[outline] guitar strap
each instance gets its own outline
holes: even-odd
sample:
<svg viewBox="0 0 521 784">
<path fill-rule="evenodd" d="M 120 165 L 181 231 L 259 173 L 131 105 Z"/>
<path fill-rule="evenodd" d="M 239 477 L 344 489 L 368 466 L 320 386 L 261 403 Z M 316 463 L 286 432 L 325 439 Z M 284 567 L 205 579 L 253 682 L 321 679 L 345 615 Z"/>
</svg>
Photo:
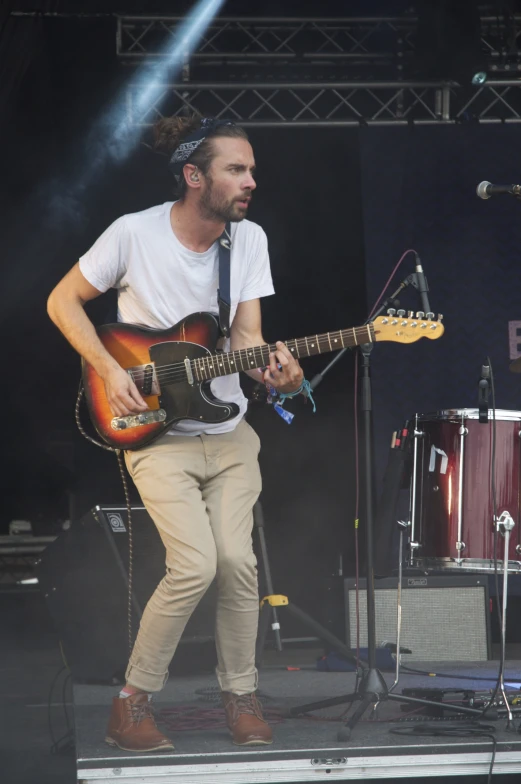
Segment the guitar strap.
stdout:
<svg viewBox="0 0 521 784">
<path fill-rule="evenodd" d="M 231 305 L 230 282 L 231 233 L 231 225 L 229 221 L 225 227 L 224 231 L 220 238 L 218 247 L 219 253 L 218 263 L 219 267 L 219 285 L 218 289 L 219 321 L 220 328 L 224 337 L 228 338 L 230 334 L 230 315 Z"/>
</svg>

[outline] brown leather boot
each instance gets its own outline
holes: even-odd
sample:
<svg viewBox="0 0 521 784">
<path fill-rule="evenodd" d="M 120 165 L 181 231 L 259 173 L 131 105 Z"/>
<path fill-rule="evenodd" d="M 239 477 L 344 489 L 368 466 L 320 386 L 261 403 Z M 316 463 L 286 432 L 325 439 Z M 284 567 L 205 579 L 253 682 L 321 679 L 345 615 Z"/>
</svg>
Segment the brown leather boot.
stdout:
<svg viewBox="0 0 521 784">
<path fill-rule="evenodd" d="M 175 750 L 172 742 L 159 731 L 154 720 L 152 709 L 146 693 L 138 693 L 125 698 L 114 697 L 105 740 L 109 744 L 126 751 L 135 752 L 170 751 Z"/>
<path fill-rule="evenodd" d="M 264 720 L 261 707 L 255 693 L 251 693 L 243 695 L 237 695 L 230 692 L 222 692 L 222 698 L 228 727 L 232 735 L 234 745 L 260 745 L 272 743 L 272 730 Z"/>
</svg>

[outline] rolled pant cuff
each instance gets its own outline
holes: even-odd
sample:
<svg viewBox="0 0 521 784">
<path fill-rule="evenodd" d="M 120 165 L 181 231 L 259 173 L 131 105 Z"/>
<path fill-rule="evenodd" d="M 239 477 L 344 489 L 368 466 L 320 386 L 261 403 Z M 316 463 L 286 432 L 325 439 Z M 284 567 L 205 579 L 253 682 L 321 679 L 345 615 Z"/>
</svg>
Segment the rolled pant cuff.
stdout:
<svg viewBox="0 0 521 784">
<path fill-rule="evenodd" d="M 258 684 L 258 671 L 255 669 L 246 673 L 223 673 L 216 669 L 216 675 L 221 691 L 230 692 L 239 695 L 249 694 L 257 690 Z"/>
<path fill-rule="evenodd" d="M 129 665 L 125 675 L 127 683 L 138 689 L 151 693 L 158 692 L 164 687 L 168 679 L 168 670 L 164 675 L 153 673 L 143 670 L 135 665 Z"/>
</svg>

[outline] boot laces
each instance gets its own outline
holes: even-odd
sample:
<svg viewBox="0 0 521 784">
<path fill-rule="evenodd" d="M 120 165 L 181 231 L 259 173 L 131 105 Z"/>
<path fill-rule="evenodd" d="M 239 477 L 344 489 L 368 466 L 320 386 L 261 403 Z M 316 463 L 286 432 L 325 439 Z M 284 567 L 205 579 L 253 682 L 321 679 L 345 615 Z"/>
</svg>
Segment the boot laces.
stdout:
<svg viewBox="0 0 521 784">
<path fill-rule="evenodd" d="M 154 723 L 154 718 L 152 708 L 149 702 L 143 702 L 145 703 L 137 704 L 129 703 L 131 714 L 131 718 L 132 722 L 138 724 L 145 719 L 151 719 Z"/>
<path fill-rule="evenodd" d="M 236 695 L 234 699 L 235 704 L 238 714 L 248 714 L 253 715 L 262 720 L 263 720 L 262 712 L 260 704 L 255 694 L 251 693 L 252 694 Z"/>
</svg>

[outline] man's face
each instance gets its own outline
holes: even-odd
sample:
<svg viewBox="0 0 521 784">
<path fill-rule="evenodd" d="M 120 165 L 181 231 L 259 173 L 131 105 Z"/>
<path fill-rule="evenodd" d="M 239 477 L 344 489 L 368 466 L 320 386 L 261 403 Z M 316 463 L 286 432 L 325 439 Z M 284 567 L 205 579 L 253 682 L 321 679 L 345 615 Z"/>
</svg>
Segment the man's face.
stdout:
<svg viewBox="0 0 521 784">
<path fill-rule="evenodd" d="M 257 187 L 253 176 L 255 169 L 255 164 L 252 147 L 248 141 L 240 138 L 224 138 L 215 138 L 212 142 L 215 154 L 207 174 L 203 176 L 199 206 L 203 218 L 211 220 L 238 222 L 246 217 L 253 190 Z"/>
</svg>

